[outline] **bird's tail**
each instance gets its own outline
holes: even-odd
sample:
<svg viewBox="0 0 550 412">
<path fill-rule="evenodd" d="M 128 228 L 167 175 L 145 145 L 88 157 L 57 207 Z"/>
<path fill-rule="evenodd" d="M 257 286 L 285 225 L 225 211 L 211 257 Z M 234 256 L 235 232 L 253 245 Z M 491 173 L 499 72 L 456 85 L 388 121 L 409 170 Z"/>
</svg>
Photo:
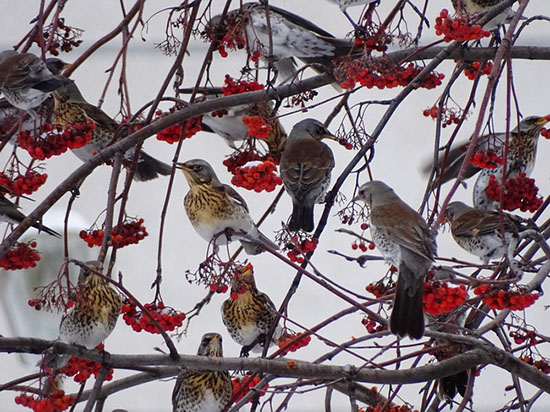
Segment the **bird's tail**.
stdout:
<svg viewBox="0 0 550 412">
<path fill-rule="evenodd" d="M 424 334 L 423 296 L 424 288 L 424 281 L 423 276 L 420 280 L 407 266 L 402 263 L 399 268 L 399 274 L 397 284 L 395 299 L 390 321 L 390 328 L 392 333 L 402 337 L 407 335 L 413 339 L 420 339 Z"/>
<path fill-rule="evenodd" d="M 250 255 L 256 255 L 261 253 L 265 250 L 263 244 L 275 250 L 279 250 L 279 246 L 272 241 L 268 238 L 256 228 L 247 234 L 255 240 L 239 239 L 246 253 Z"/>
<path fill-rule="evenodd" d="M 57 76 L 50 79 L 40 82 L 31 88 L 39 90 L 45 93 L 52 92 L 63 86 L 73 82 L 71 79 L 64 77 L 59 77 Z"/>
<path fill-rule="evenodd" d="M 63 368 L 69 361 L 71 357 L 70 355 L 59 354 L 52 352 L 47 352 L 44 357 L 44 365 L 52 370 L 57 370 Z"/>
<path fill-rule="evenodd" d="M 170 175 L 172 168 L 170 165 L 163 162 L 153 157 L 142 150 L 139 157 L 134 178 L 137 181 L 147 181 L 155 179 L 159 177 L 159 175 L 165 176 Z"/>
<path fill-rule="evenodd" d="M 292 215 L 288 226 L 290 231 L 298 231 L 301 229 L 310 232 L 314 229 L 313 205 L 309 205 L 299 204 L 294 201 Z"/>
<path fill-rule="evenodd" d="M 458 393 L 463 397 L 465 395 L 469 377 L 467 371 L 462 371 L 457 374 L 445 377 L 439 380 L 438 396 L 442 401 L 450 402 L 456 395 Z"/>
</svg>

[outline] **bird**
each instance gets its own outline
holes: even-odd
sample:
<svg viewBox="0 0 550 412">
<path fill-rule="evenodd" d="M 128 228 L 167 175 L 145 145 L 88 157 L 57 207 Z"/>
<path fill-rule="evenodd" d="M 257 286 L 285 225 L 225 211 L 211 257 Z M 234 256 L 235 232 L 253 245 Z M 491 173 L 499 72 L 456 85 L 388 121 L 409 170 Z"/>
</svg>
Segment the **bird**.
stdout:
<svg viewBox="0 0 550 412">
<path fill-rule="evenodd" d="M 241 356 L 247 357 L 249 351 L 261 351 L 266 344 L 267 334 L 276 318 L 277 314 L 277 309 L 268 295 L 258 290 L 255 282 L 253 270 L 251 266 L 247 265 L 235 277 L 231 285 L 231 295 L 222 305 L 222 320 L 233 340 L 243 346 Z M 273 334 L 273 340 L 277 339 L 281 332 L 281 328 L 278 324 Z"/>
<path fill-rule="evenodd" d="M 505 0 L 451 0 L 453 7 L 459 14 L 469 16 L 481 13 L 485 13 Z M 509 22 L 515 13 L 511 6 L 509 6 L 483 26 L 484 29 L 491 31 L 496 29 L 501 25 Z"/>
<path fill-rule="evenodd" d="M 0 53 L 0 91 L 11 105 L 23 110 L 28 111 L 31 115 L 37 116 L 33 109 L 40 105 L 56 89 L 72 82 L 70 79 L 58 76 L 52 73 L 45 62 L 35 55 L 31 53 L 20 53 L 14 50 L 5 50 Z"/>
<path fill-rule="evenodd" d="M 335 140 L 336 139 L 320 121 L 309 118 L 297 123 L 290 132 L 280 162 L 280 173 L 285 189 L 292 199 L 293 205 L 292 215 L 288 226 L 289 230 L 294 231 L 304 230 L 310 233 L 314 227 L 314 219 L 313 208 L 315 204 L 322 201 L 330 182 L 331 172 L 335 164 L 333 154 L 329 146 L 320 141 L 324 138 Z"/>
<path fill-rule="evenodd" d="M 23 221 L 27 217 L 23 213 L 18 210 L 19 206 L 9 200 L 2 194 L 0 194 L 0 221 L 9 223 L 10 224 L 17 225 Z M 59 238 L 61 238 L 61 235 L 52 229 L 44 225 L 39 221 L 35 221 L 31 226 L 52 236 Z"/>
<path fill-rule="evenodd" d="M 492 259 L 499 259 L 506 255 L 511 259 L 511 255 L 519 239 L 519 233 L 529 228 L 522 224 L 517 217 L 504 212 L 490 211 L 473 208 L 460 201 L 455 201 L 448 204 L 444 213 L 451 226 L 451 234 L 458 245 L 468 252 L 480 258 L 486 264 Z"/>
<path fill-rule="evenodd" d="M 98 261 L 88 261 L 80 269 L 78 280 L 77 292 L 74 296 L 74 305 L 67 310 L 60 323 L 58 341 L 70 344 L 84 345 L 87 349 L 92 349 L 104 341 L 114 330 L 122 305 L 121 295 L 110 286 L 109 282 L 94 272 L 102 273 L 103 265 Z M 45 359 L 46 366 L 54 370 L 65 367 L 71 356 L 52 353 L 47 353 Z"/>
<path fill-rule="evenodd" d="M 173 412 L 221 412 L 229 402 L 232 394 L 232 385 L 230 376 L 227 371 L 215 371 L 184 369 L 178 376 L 172 395 L 172 400 Z M 216 333 L 207 333 L 203 335 L 197 354 L 200 356 L 217 357 L 223 357 L 222 342 L 222 338 L 220 334 Z"/>
<path fill-rule="evenodd" d="M 522 173 L 530 176 L 535 164 L 538 138 L 544 125 L 550 121 L 550 115 L 544 116 L 530 116 L 523 118 L 517 126 L 509 134 L 508 153 L 506 164 L 506 179 L 516 178 Z M 473 193 L 474 207 L 478 209 L 493 210 L 498 208 L 499 204 L 489 199 L 486 192 L 491 176 L 495 176 L 499 182 L 502 177 L 502 164 L 492 169 L 485 168 L 483 169 L 468 163 L 463 179 L 468 179 L 481 171 L 474 185 Z M 444 168 L 442 168 L 443 158 L 438 165 L 441 184 L 445 183 L 457 177 L 461 168 L 470 142 L 465 142 L 452 148 L 447 155 Z M 478 137 L 475 153 L 490 150 L 497 156 L 503 157 L 507 133 L 499 132 Z M 430 167 L 430 166 L 425 168 L 425 172 Z"/>
<path fill-rule="evenodd" d="M 83 147 L 71 150 L 83 162 L 90 160 L 101 150 L 108 146 L 113 140 L 120 125 L 102 110 L 86 101 L 75 83 L 70 83 L 58 89 L 53 93 L 54 99 L 54 115 L 57 123 L 63 126 L 68 126 L 80 123 L 93 123 L 96 127 L 92 131 L 92 140 Z M 141 150 L 139 156 L 134 177 L 135 181 L 147 181 L 155 179 L 161 175 L 166 176 L 171 174 L 172 167 Z M 130 167 L 136 150 L 131 147 L 124 155 L 123 163 L 126 167 Z"/>
<path fill-rule="evenodd" d="M 348 40 L 336 38 L 331 34 L 308 20 L 281 8 L 271 5 L 250 2 L 243 4 L 240 8 L 228 12 L 219 33 L 217 29 L 220 24 L 221 15 L 215 16 L 211 19 L 205 33 L 210 39 L 219 37 L 220 41 L 227 32 L 245 39 L 250 53 L 258 52 L 263 60 L 274 62 L 284 81 L 294 77 L 295 69 L 293 58 L 299 58 L 308 64 L 314 64 L 326 71 L 331 67 L 333 59 L 348 55 L 353 50 L 353 43 Z M 269 22 L 266 16 L 266 8 L 269 12 Z"/>
<path fill-rule="evenodd" d="M 260 140 L 268 146 L 269 154 L 278 160 L 284 147 L 287 136 L 285 131 L 278 118 L 274 114 L 273 105 L 269 102 L 250 105 L 240 105 L 226 109 L 227 112 L 221 116 L 217 114 L 209 113 L 203 115 L 202 120 L 203 130 L 215 133 L 222 137 L 232 149 L 237 149 L 237 142 L 241 142 L 250 138 L 248 126 L 243 121 L 243 117 L 258 116 L 266 120 L 271 129 L 268 136 Z"/>
<path fill-rule="evenodd" d="M 425 277 L 432 264 L 436 250 L 435 237 L 422 217 L 398 197 L 391 187 L 380 181 L 374 180 L 361 185 L 354 200 L 362 200 L 367 206 L 369 210 L 370 229 L 374 244 L 386 260 L 397 268 L 399 273 L 390 324 L 390 329 L 392 333 L 401 337 L 408 335 L 411 339 L 420 339 L 424 333 L 423 299 L 424 283 Z"/>
<path fill-rule="evenodd" d="M 278 250 L 278 246 L 260 232 L 250 216 L 248 207 L 245 201 L 231 186 L 221 183 L 210 164 L 203 159 L 194 159 L 181 163 L 176 163 L 176 168 L 183 171 L 189 186 L 189 190 L 184 199 L 184 207 L 187 215 L 194 229 L 201 237 L 209 242 L 214 241 L 214 247 L 216 252 L 219 245 L 224 245 L 234 240 L 238 239 L 248 254 L 255 255 L 264 251 L 264 244 L 273 249 Z"/>
</svg>

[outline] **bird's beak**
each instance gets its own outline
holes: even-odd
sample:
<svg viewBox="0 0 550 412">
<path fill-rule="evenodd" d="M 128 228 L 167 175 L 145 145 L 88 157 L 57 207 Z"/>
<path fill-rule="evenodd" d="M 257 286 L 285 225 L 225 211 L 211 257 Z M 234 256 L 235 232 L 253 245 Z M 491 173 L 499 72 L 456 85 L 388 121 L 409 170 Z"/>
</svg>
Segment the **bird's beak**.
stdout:
<svg viewBox="0 0 550 412">
<path fill-rule="evenodd" d="M 178 169 L 180 169 L 184 171 L 185 173 L 185 171 L 189 171 L 191 169 L 184 163 L 176 163 L 175 166 Z"/>
<path fill-rule="evenodd" d="M 219 342 L 219 340 L 220 340 L 218 336 L 214 336 L 211 338 L 211 342 Z"/>
<path fill-rule="evenodd" d="M 538 120 L 537 124 L 542 125 L 546 124 L 546 123 L 550 122 L 550 115 L 547 115 L 542 117 Z"/>
<path fill-rule="evenodd" d="M 322 138 L 331 140 L 335 141 L 338 141 L 338 138 L 335 136 L 329 133 L 327 133 L 322 136 L 324 137 Z"/>
</svg>

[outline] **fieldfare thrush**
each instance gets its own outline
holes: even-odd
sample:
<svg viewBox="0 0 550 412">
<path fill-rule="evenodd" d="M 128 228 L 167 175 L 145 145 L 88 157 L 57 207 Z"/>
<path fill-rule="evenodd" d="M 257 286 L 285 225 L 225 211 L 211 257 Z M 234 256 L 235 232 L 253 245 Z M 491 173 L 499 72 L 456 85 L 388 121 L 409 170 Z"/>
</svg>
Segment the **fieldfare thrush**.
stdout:
<svg viewBox="0 0 550 412">
<path fill-rule="evenodd" d="M 476 209 L 465 204 L 462 202 L 456 201 L 448 204 L 445 211 L 446 218 L 451 224 L 451 233 L 458 245 L 468 252 L 481 258 L 484 263 L 488 263 L 492 259 L 499 259 L 506 255 L 511 259 L 513 251 L 519 239 L 518 233 L 528 229 L 514 216 L 503 212 L 502 215 L 496 211 L 491 211 Z"/>
<path fill-rule="evenodd" d="M 9 223 L 10 224 L 17 225 L 23 221 L 26 217 L 23 213 L 18 210 L 19 206 L 5 198 L 4 194 L 0 194 L 0 221 Z M 42 224 L 41 222 L 37 221 L 31 225 L 31 226 L 52 236 L 60 238 L 61 236 L 60 234 Z"/>
<path fill-rule="evenodd" d="M 66 126 L 74 124 L 92 122 L 97 127 L 92 132 L 92 140 L 83 147 L 71 150 L 77 157 L 84 162 L 89 160 L 112 142 L 120 125 L 102 110 L 86 101 L 75 84 L 71 83 L 58 89 L 54 93 L 54 113 L 57 123 Z M 134 177 L 135 181 L 148 181 L 159 177 L 159 175 L 165 176 L 171 173 L 171 166 L 154 158 L 141 149 Z M 131 166 L 135 151 L 132 147 L 125 153 L 123 162 L 126 167 Z"/>
<path fill-rule="evenodd" d="M 451 0 L 453 7 L 460 15 L 469 16 L 484 13 L 502 2 L 504 0 Z M 510 21 L 515 12 L 511 7 L 507 7 L 506 9 L 493 18 L 482 27 L 486 30 L 495 30 L 501 25 Z"/>
<path fill-rule="evenodd" d="M 91 350 L 104 341 L 112 332 L 115 327 L 122 305 L 120 294 L 110 286 L 108 281 L 93 272 L 102 272 L 102 264 L 97 261 L 89 261 L 80 270 L 78 281 L 78 288 L 74 298 L 74 304 L 61 319 L 58 340 L 65 343 L 81 345 Z M 70 355 L 46 354 L 45 364 L 52 369 L 60 369 L 69 361 Z"/>
<path fill-rule="evenodd" d="M 0 53 L 0 90 L 8 101 L 17 108 L 25 110 L 34 115 L 32 109 L 38 106 L 47 99 L 51 92 L 66 84 L 71 83 L 73 80 L 58 76 L 52 73 L 44 61 L 33 54 L 29 53 L 19 53 L 13 50 L 5 50 Z"/>
<path fill-rule="evenodd" d="M 231 296 L 222 304 L 222 320 L 234 341 L 243 346 L 240 356 L 248 356 L 248 352 L 251 350 L 255 352 L 261 351 L 266 344 L 267 334 L 276 318 L 277 310 L 275 306 L 267 294 L 259 291 L 256 286 L 252 267 L 246 267 L 241 273 L 237 274 L 231 285 Z M 278 325 L 273 335 L 274 340 L 280 335 L 281 330 Z"/>
<path fill-rule="evenodd" d="M 391 188 L 381 181 L 371 181 L 362 185 L 355 200 L 363 200 L 370 210 L 369 217 L 371 234 L 375 245 L 380 251 L 386 260 L 397 268 L 399 273 L 390 324 L 390 328 L 392 333 L 401 337 L 407 335 L 413 339 L 420 339 L 424 333 L 423 296 L 425 276 L 431 267 L 436 249 L 435 239 L 429 227 L 421 216 L 398 197 Z"/>
<path fill-rule="evenodd" d="M 301 121 L 295 125 L 289 135 L 281 158 L 280 167 L 281 176 L 285 189 L 291 197 L 293 202 L 293 210 L 288 229 L 292 231 L 304 230 L 310 233 L 314 227 L 314 221 L 313 208 L 315 203 L 322 202 L 330 182 L 331 172 L 334 167 L 334 159 L 333 154 L 329 146 L 322 142 L 322 138 L 336 139 L 321 122 L 310 118 Z"/>
<path fill-rule="evenodd" d="M 232 394 L 232 385 L 230 376 L 227 371 L 187 370 L 182 371 L 178 377 L 172 395 L 173 412 L 221 412 L 228 403 Z M 201 356 L 216 357 L 223 357 L 222 344 L 222 337 L 216 333 L 208 333 L 203 335 L 198 351 L 197 355 Z"/>
<path fill-rule="evenodd" d="M 263 244 L 277 250 L 278 246 L 260 232 L 249 214 L 249 210 L 245 201 L 231 186 L 221 183 L 209 163 L 201 159 L 195 159 L 180 163 L 175 166 L 183 171 L 190 188 L 184 199 L 184 206 L 188 217 L 193 227 L 201 237 L 209 242 L 214 241 L 215 251 L 219 245 L 224 245 L 236 239 L 240 241 L 246 252 L 250 255 L 255 255 L 264 251 Z"/>
<path fill-rule="evenodd" d="M 316 64 L 325 71 L 329 68 L 334 58 L 348 55 L 353 47 L 352 42 L 342 39 L 336 39 L 333 35 L 305 19 L 284 9 L 271 5 L 256 3 L 245 3 L 238 9 L 230 11 L 222 24 L 221 33 L 216 32 L 222 16 L 216 16 L 211 19 L 207 32 L 212 36 L 224 36 L 226 31 L 241 33 L 245 40 L 250 53 L 259 52 L 262 59 L 270 61 L 274 61 L 280 75 L 286 80 L 293 77 L 295 73 L 293 61 L 294 57 L 299 58 L 309 64 Z M 269 23 L 266 15 L 266 7 L 269 12 Z"/>
</svg>

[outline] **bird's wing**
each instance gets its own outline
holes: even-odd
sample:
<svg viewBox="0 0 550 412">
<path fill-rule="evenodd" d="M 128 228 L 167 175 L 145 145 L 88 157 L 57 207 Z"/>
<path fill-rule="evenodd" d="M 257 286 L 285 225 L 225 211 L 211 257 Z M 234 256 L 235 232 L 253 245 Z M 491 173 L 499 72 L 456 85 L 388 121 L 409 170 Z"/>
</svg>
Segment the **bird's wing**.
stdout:
<svg viewBox="0 0 550 412">
<path fill-rule="evenodd" d="M 87 103 L 81 103 L 80 105 L 86 113 L 86 115 L 92 119 L 96 123 L 100 126 L 107 128 L 110 130 L 115 131 L 119 126 L 119 124 L 102 110 L 94 105 Z"/>
<path fill-rule="evenodd" d="M 501 226 L 505 231 L 509 231 L 517 233 L 517 228 L 514 222 L 506 215 L 502 216 L 502 223 L 498 212 L 491 212 L 480 210 L 471 210 L 452 223 L 451 228 L 453 235 L 457 237 L 468 236 L 479 236 L 489 234 L 493 234 L 501 229 Z"/>
<path fill-rule="evenodd" d="M 248 212 L 250 211 L 249 210 L 245 200 L 244 199 L 237 191 L 230 186 L 223 183 L 222 187 L 225 192 L 230 198 L 234 200 L 243 207 Z"/>
</svg>

